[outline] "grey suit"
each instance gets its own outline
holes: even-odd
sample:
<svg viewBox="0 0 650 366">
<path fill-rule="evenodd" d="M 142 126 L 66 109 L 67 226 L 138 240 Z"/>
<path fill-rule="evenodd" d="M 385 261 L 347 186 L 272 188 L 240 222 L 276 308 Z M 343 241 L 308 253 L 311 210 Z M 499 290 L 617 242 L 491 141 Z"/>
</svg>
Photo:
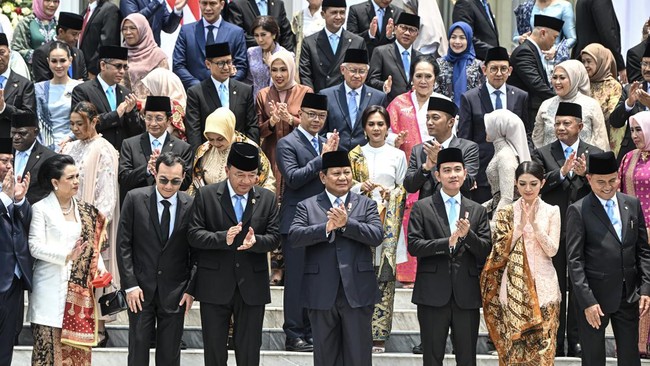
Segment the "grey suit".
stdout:
<svg viewBox="0 0 650 366">
<path fill-rule="evenodd" d="M 312 88 L 316 92 L 343 82 L 343 77 L 340 71 L 339 67 L 343 62 L 347 48 L 360 49 L 366 49 L 366 44 L 362 38 L 344 29 L 342 29 L 336 53 L 332 52 L 332 48 L 325 30 L 324 29 L 305 38 L 303 41 L 299 64 L 299 72 L 301 83 Z"/>
<path fill-rule="evenodd" d="M 11 116 L 18 111 L 28 111 L 35 114 L 36 112 L 36 101 L 35 97 L 34 84 L 30 81 L 17 73 L 11 70 L 9 76 L 4 83 L 4 93 L 3 95 L 5 103 L 4 111 L 0 115 L 0 123 L 5 123 L 9 124 Z"/>
<path fill-rule="evenodd" d="M 410 83 L 407 79 L 411 70 L 404 70 L 402 59 L 396 43 L 392 43 L 386 45 L 380 46 L 375 49 L 370 64 L 370 69 L 367 81 L 366 83 L 376 89 L 383 90 L 383 85 L 388 76 L 392 76 L 392 87 L 390 93 L 388 93 L 388 100 L 389 104 L 395 97 L 410 90 Z M 412 49 L 410 65 L 412 65 L 414 60 L 422 54 L 419 51 Z"/>
<path fill-rule="evenodd" d="M 359 145 L 363 145 L 367 142 L 362 125 L 361 118 L 364 110 L 368 107 L 374 105 L 379 105 L 385 107 L 387 106 L 386 94 L 378 90 L 368 86 L 363 85 L 359 97 L 359 106 L 356 120 L 353 128 L 348 107 L 346 91 L 344 83 L 323 90 L 319 93 L 328 97 L 328 113 L 326 121 L 320 133 L 323 137 L 329 132 L 338 131 L 340 140 L 338 149 L 348 151 Z"/>
<path fill-rule="evenodd" d="M 439 183 L 432 172 L 425 174 L 423 173 L 422 166 L 426 160 L 426 154 L 423 149 L 423 143 L 414 146 L 411 154 L 404 182 L 404 186 L 407 192 L 412 193 L 419 191 L 419 200 L 430 196 L 439 191 L 440 187 Z M 449 147 L 459 148 L 462 153 L 465 167 L 467 171 L 467 176 L 460 192 L 466 197 L 469 197 L 471 188 L 475 182 L 479 167 L 479 146 L 474 142 L 453 136 L 450 142 Z"/>
</svg>

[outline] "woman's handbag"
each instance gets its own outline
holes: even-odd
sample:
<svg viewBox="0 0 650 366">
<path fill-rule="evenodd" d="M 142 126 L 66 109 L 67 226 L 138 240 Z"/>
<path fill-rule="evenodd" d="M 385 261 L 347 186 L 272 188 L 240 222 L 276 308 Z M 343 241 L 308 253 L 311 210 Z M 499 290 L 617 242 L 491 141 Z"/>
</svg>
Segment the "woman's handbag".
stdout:
<svg viewBox="0 0 650 366">
<path fill-rule="evenodd" d="M 126 294 L 125 291 L 117 289 L 112 281 L 110 284 L 116 291 L 109 293 L 105 294 L 99 298 L 100 309 L 103 316 L 111 316 L 128 309 L 126 298 Z"/>
</svg>

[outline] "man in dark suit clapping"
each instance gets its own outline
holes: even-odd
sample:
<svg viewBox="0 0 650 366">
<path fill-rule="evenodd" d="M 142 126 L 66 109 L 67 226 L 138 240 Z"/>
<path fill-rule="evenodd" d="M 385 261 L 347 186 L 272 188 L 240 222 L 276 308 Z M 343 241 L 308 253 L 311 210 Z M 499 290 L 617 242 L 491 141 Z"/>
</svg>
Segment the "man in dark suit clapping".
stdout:
<svg viewBox="0 0 650 366">
<path fill-rule="evenodd" d="M 4 123 L 9 124 L 11 116 L 18 111 L 28 111 L 32 113 L 36 113 L 36 102 L 33 82 L 32 82 L 15 72 L 10 67 L 10 62 L 11 52 L 7 38 L 5 33 L 0 33 L 0 124 Z"/>
<path fill-rule="evenodd" d="M 366 0 L 365 2 L 350 6 L 346 29 L 351 32 L 356 34 L 363 38 L 367 45 L 368 56 L 371 57 L 375 47 L 394 42 L 395 40 L 394 32 L 395 28 L 395 21 L 404 10 L 392 4 L 392 0 Z"/>
<path fill-rule="evenodd" d="M 419 260 L 412 300 L 417 306 L 423 353 L 423 366 L 442 366 L 445 353 L 446 340 L 451 327 L 451 337 L 458 366 L 476 365 L 476 345 L 480 320 L 481 294 L 479 286 L 479 275 L 491 250 L 490 231 L 486 208 L 459 194 L 467 174 L 461 150 L 457 148 L 446 148 L 437 153 L 436 177 L 442 186 L 439 192 L 415 203 L 409 219 L 408 252 Z"/>
<path fill-rule="evenodd" d="M 613 152 L 589 154 L 587 176 L 592 192 L 568 208 L 566 216 L 571 228 L 566 234 L 568 269 L 577 303 L 579 336 L 583 347 L 582 358 L 583 365 L 597 366 L 606 365 L 605 331 L 611 319 L 616 340 L 618 364 L 628 366 L 639 366 L 638 339 L 639 318 L 650 310 L 650 250 L 643 211 L 639 199 L 619 192 L 618 164 Z"/>
<path fill-rule="evenodd" d="M 299 203 L 289 234 L 290 241 L 294 247 L 306 248 L 301 300 L 309 312 L 314 338 L 314 366 L 342 365 L 347 366 L 372 366 L 372 345 L 371 326 L 373 307 L 379 300 L 379 292 L 372 261 L 372 248 L 380 245 L 383 239 L 383 230 L 375 202 L 367 197 L 350 192 L 353 181 L 349 158 L 346 151 L 336 151 L 323 154 L 320 179 L 325 186 L 325 191 Z"/>
</svg>

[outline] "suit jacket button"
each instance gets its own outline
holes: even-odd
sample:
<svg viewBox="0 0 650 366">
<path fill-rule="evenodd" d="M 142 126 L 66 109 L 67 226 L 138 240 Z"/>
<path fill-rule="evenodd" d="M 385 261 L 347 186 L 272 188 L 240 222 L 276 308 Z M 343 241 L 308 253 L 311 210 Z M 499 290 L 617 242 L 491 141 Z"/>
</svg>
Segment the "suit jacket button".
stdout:
<svg viewBox="0 0 650 366">
<path fill-rule="evenodd" d="M 241 264 L 237 263 L 236 262 L 235 267 L 239 268 L 241 266 L 239 265 Z"/>
<path fill-rule="evenodd" d="M 158 275 L 162 275 L 162 271 L 158 271 Z"/>
</svg>

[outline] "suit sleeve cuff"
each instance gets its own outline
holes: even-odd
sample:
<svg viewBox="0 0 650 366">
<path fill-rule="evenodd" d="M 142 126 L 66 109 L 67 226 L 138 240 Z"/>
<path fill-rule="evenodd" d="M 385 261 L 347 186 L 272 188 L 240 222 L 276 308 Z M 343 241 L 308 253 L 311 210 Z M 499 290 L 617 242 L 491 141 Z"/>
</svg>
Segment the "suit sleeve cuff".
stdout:
<svg viewBox="0 0 650 366">
<path fill-rule="evenodd" d="M 139 286 L 134 286 L 136 287 L 132 287 L 125 290 L 126 293 L 129 293 L 137 289 L 141 289 L 140 288 Z"/>
</svg>

